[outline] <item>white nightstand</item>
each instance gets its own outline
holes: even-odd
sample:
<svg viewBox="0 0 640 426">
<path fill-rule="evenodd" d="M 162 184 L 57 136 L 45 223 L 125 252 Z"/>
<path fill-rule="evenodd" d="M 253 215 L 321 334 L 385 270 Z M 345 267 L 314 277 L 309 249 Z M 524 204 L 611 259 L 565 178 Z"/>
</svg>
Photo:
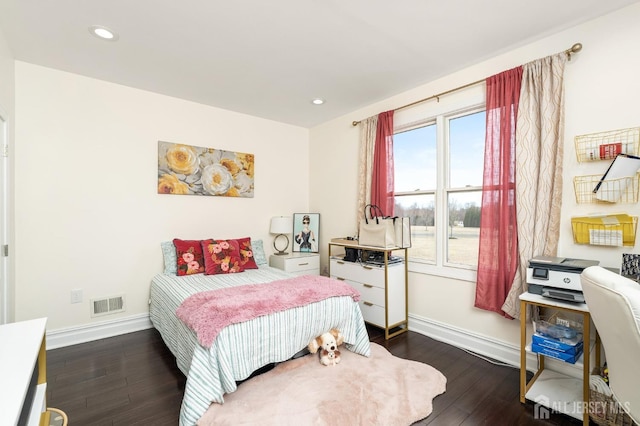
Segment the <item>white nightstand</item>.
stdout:
<svg viewBox="0 0 640 426">
<path fill-rule="evenodd" d="M 308 275 L 306 274 L 316 275 L 320 275 L 320 258 L 319 253 L 293 252 L 286 255 L 271 255 L 269 259 L 269 265 L 276 268 L 289 272 L 295 275 Z"/>
</svg>

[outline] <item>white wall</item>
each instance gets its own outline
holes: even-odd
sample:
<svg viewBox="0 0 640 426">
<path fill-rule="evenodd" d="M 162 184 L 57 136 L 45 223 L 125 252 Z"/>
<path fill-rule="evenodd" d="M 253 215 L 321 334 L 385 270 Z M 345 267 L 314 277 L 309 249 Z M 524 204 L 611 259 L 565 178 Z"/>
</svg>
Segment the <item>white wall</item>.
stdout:
<svg viewBox="0 0 640 426">
<path fill-rule="evenodd" d="M 585 48 L 568 64 L 566 74 L 565 178 L 560 256 L 599 259 L 606 266 L 619 266 L 621 252 L 638 252 L 637 248 L 602 248 L 573 245 L 569 217 L 599 210 L 638 212 L 637 205 L 616 206 L 606 209 L 590 205 L 576 205 L 571 180 L 575 174 L 597 174 L 604 164 L 577 165 L 573 149 L 574 135 L 640 125 L 638 114 L 640 59 L 634 54 L 640 30 L 635 24 L 640 17 L 640 5 L 635 5 L 516 50 L 514 50 L 308 130 L 19 62 L 15 64 L 15 115 L 12 58 L 0 36 L 0 106 L 16 117 L 15 154 L 15 248 L 16 320 L 48 315 L 50 331 L 105 320 L 89 318 L 88 298 L 126 293 L 129 310 L 108 319 L 146 313 L 150 277 L 162 269 L 159 242 L 175 237 L 190 238 L 249 236 L 265 239 L 265 248 L 270 252 L 269 217 L 308 210 L 321 213 L 321 241 L 355 233 L 359 127 L 351 127 L 351 122 L 478 80 L 512 67 L 563 50 L 580 41 Z M 256 154 L 256 196 L 252 200 L 215 197 L 164 196 L 156 194 L 157 140 L 166 140 Z M 519 333 L 516 322 L 473 308 L 475 283 L 447 278 L 410 273 L 410 318 L 436 323 L 517 346 Z M 84 303 L 70 304 L 70 289 L 83 288 Z M 309 158 L 310 170 L 291 167 L 291 157 Z M 323 270 L 326 266 L 326 244 L 322 243 Z M 428 112 L 430 103 L 420 106 Z"/>
<path fill-rule="evenodd" d="M 13 55 L 8 46 L 4 37 L 2 30 L 0 28 L 0 114 L 6 122 L 7 135 L 7 141 L 10 153 L 13 149 L 14 127 L 14 88 L 15 84 Z M 13 321 L 14 317 L 14 290 L 13 257 L 5 258 L 5 271 L 6 279 L 3 286 L 0 282 L 0 292 L 4 292 L 0 297 L 0 323 L 9 322 Z M 13 201 L 13 189 L 11 183 L 13 179 L 13 163 L 10 156 L 6 161 L 7 189 L 6 199 L 9 206 Z M 12 211 L 9 210 L 6 218 L 4 218 L 7 222 L 7 241 L 10 247 L 10 254 L 14 245 L 12 229 L 13 221 Z"/>
<path fill-rule="evenodd" d="M 0 29 L 0 106 L 8 112 L 13 109 L 14 99 L 14 65 L 13 56 L 8 46 L 1 28 Z"/>
<path fill-rule="evenodd" d="M 50 69 L 16 61 L 16 141 L 15 220 L 16 302 L 17 320 L 49 316 L 48 329 L 53 330 L 146 313 L 150 279 L 163 268 L 160 242 L 176 237 L 186 239 L 251 237 L 263 238 L 268 256 L 273 238 L 268 232 L 270 217 L 308 210 L 308 172 L 305 167 L 293 169 L 292 157 L 308 159 L 308 130 Z M 255 198 L 157 195 L 157 140 L 250 153 L 255 154 Z M 90 319 L 89 299 L 126 293 L 128 309 L 125 313 Z M 70 290 L 83 288 L 84 301 L 80 304 L 70 304 Z"/>
<path fill-rule="evenodd" d="M 521 64 L 565 50 L 578 41 L 585 46 L 567 65 L 565 75 L 566 99 L 564 177 L 564 191 L 562 211 L 562 229 L 558 255 L 566 257 L 600 260 L 604 266 L 619 267 L 622 252 L 638 252 L 637 247 L 617 248 L 574 245 L 569 217 L 596 211 L 612 212 L 623 211 L 636 215 L 640 214 L 638 204 L 613 206 L 576 205 L 572 181 L 574 175 L 597 174 L 606 170 L 606 162 L 577 165 L 573 140 L 575 136 L 588 133 L 640 126 L 638 103 L 640 96 L 640 57 L 635 54 L 640 36 L 640 3 L 622 10 L 475 65 L 415 89 L 377 103 L 311 129 L 311 209 L 319 211 L 325 219 L 321 234 L 324 241 L 332 237 L 350 235 L 355 231 L 357 186 L 357 157 L 360 127 L 352 127 L 351 122 L 377 114 L 492 75 Z M 473 308 L 476 283 L 410 272 L 409 297 L 409 314 L 413 320 L 439 324 L 513 346 L 519 345 L 518 322 L 504 319 L 498 315 Z M 437 104 L 432 101 L 420 106 L 426 113 Z M 326 268 L 327 259 L 325 246 L 321 262 Z"/>
</svg>

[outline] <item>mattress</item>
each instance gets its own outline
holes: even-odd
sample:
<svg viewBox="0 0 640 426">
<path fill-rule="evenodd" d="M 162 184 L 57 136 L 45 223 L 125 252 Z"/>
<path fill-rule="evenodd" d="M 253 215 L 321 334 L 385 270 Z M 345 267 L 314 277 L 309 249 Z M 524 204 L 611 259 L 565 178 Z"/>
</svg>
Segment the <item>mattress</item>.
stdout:
<svg viewBox="0 0 640 426">
<path fill-rule="evenodd" d="M 150 318 L 154 326 L 160 333 L 165 343 L 176 358 L 178 367 L 187 378 L 180 416 L 180 425 L 194 425 L 207 409 L 212 402 L 223 403 L 225 393 L 234 392 L 237 388 L 236 382 L 248 378 L 253 372 L 266 365 L 285 361 L 307 346 L 312 339 L 333 327 L 343 332 L 346 349 L 365 356 L 370 356 L 369 339 L 359 306 L 350 296 L 334 297 L 304 306 L 263 316 L 244 322 L 228 326 L 221 331 L 209 349 L 198 344 L 195 333 L 177 318 L 175 311 L 185 298 L 198 292 L 253 283 L 264 283 L 293 277 L 288 273 L 262 264 L 258 269 L 247 270 L 239 274 L 178 276 L 159 274 L 152 278 L 150 300 Z"/>
</svg>

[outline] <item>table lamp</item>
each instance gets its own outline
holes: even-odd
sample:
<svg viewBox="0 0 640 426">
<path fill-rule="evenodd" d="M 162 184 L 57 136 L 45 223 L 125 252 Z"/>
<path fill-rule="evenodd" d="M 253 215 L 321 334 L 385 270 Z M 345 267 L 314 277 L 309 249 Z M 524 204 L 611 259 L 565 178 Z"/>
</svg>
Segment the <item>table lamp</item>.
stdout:
<svg viewBox="0 0 640 426">
<path fill-rule="evenodd" d="M 292 230 L 292 221 L 291 217 L 277 216 L 279 217 L 272 217 L 270 224 L 270 234 L 277 234 L 274 238 L 273 246 L 276 251 L 275 255 L 284 255 L 288 254 L 286 250 L 289 244 L 289 239 L 286 234 L 289 234 Z M 284 237 L 286 242 L 285 246 L 282 250 L 277 247 L 279 237 Z"/>
</svg>

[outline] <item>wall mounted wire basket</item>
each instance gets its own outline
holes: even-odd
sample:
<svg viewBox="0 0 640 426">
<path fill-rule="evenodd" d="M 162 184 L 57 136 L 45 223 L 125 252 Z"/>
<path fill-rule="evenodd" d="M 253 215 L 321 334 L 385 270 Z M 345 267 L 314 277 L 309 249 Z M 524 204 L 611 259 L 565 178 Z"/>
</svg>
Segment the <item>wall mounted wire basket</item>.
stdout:
<svg viewBox="0 0 640 426">
<path fill-rule="evenodd" d="M 595 175 L 575 176 L 573 180 L 576 200 L 577 204 L 594 203 L 602 203 L 606 204 L 621 203 L 637 203 L 640 186 L 640 174 L 614 179 L 610 179 L 602 180 L 604 176 L 600 175 Z"/>
<path fill-rule="evenodd" d="M 576 217 L 571 218 L 574 243 L 579 244 L 583 244 L 605 246 L 618 246 L 616 247 L 626 246 L 635 247 L 638 217 L 624 214 L 611 215 Z"/>
<path fill-rule="evenodd" d="M 578 162 L 609 160 L 613 159 L 619 153 L 634 155 L 640 155 L 640 127 L 630 128 L 575 136 L 574 140 L 577 158 Z"/>
</svg>

